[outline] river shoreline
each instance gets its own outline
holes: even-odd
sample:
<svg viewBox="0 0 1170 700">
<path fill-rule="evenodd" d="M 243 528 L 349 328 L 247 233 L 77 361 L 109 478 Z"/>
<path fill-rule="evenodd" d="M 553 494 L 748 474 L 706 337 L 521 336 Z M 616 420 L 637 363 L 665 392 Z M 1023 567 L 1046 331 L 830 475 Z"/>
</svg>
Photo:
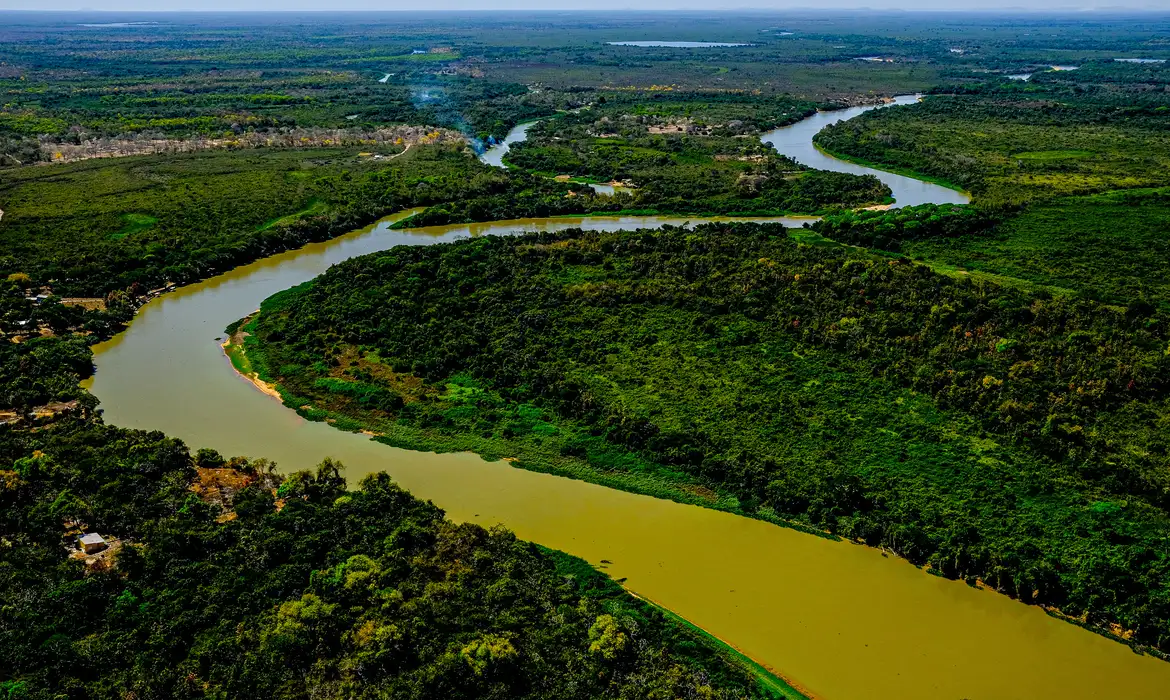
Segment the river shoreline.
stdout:
<svg viewBox="0 0 1170 700">
<path fill-rule="evenodd" d="M 706 507 L 699 508 L 536 472 L 529 468 L 511 469 L 502 452 L 495 463 L 461 452 L 434 454 L 403 450 L 300 417 L 223 370 L 224 349 L 209 343 L 232 320 L 250 314 L 264 298 L 316 277 L 332 263 L 399 245 L 424 245 L 478 235 L 520 233 L 532 226 L 468 225 L 392 231 L 382 224 L 258 261 L 150 300 L 123 334 L 95 347 L 96 375 L 89 383 L 102 402 L 107 421 L 126 427 L 163 430 L 194 447 L 213 447 L 225 454 L 264 455 L 283 465 L 282 471 L 303 468 L 328 455 L 346 463 L 350 480 L 383 471 L 420 498 L 433 500 L 457 520 L 507 526 L 521 538 L 595 562 L 609 560 L 611 575 L 717 637 L 732 640 L 745 655 L 784 670 L 823 697 L 893 699 L 952 697 L 1038 698 L 1052 696 L 1162 698 L 1170 680 L 1166 664 L 1056 619 L 1041 609 L 935 576 L 867 547 L 854 547 Z M 606 229 L 661 225 L 670 221 L 596 218 L 542 223 L 545 231 L 577 226 Z M 849 673 L 842 673 L 842 658 L 848 659 Z"/>
<path fill-rule="evenodd" d="M 533 450 L 518 442 L 483 438 L 470 434 L 437 438 L 413 427 L 379 425 L 335 413 L 326 408 L 311 404 L 293 406 L 289 404 L 279 382 L 264 365 L 263 352 L 252 335 L 245 331 L 245 325 L 255 322 L 262 312 L 258 311 L 240 320 L 238 329 L 222 346 L 235 373 L 255 386 L 259 391 L 280 401 L 306 419 L 325 423 L 340 430 L 364 434 L 385 445 L 407 450 L 436 454 L 459 453 L 471 454 L 488 461 L 502 461 L 518 469 L 572 479 L 627 492 L 715 510 L 768 523 L 834 541 L 846 541 L 841 537 L 800 522 L 743 510 L 734 497 L 692 482 L 598 469 L 582 459 Z M 245 344 L 245 336 L 254 340 Z M 246 363 L 236 360 L 247 357 Z"/>
<path fill-rule="evenodd" d="M 260 314 L 258 310 L 252 314 L 242 319 L 228 335 L 222 343 L 221 347 L 233 370 L 238 376 L 252 384 L 262 393 L 283 402 L 278 386 L 265 381 L 253 367 L 245 346 L 245 339 L 249 334 L 244 328 Z"/>
<path fill-rule="evenodd" d="M 245 351 L 244 337 L 251 338 L 252 361 L 246 364 L 236 362 L 228 343 L 223 344 L 235 371 L 269 396 L 274 396 L 308 420 L 323 422 L 341 430 L 371 436 L 375 441 L 395 448 L 437 454 L 468 452 L 488 461 L 502 461 L 518 469 L 572 479 L 623 491 L 724 512 L 836 541 L 844 541 L 910 563 L 896 551 L 883 547 L 876 547 L 767 512 L 744 510 L 733 495 L 718 492 L 684 478 L 670 479 L 665 469 L 659 475 L 600 469 L 582 458 L 570 457 L 545 449 L 536 448 L 522 441 L 483 437 L 476 434 L 436 435 L 418 427 L 372 421 L 364 416 L 343 415 L 316 401 L 297 406 L 289 403 L 279 381 L 265 365 L 258 338 L 246 332 L 245 327 L 257 323 L 262 311 L 258 310 L 237 323 L 230 341 L 242 356 Z M 1115 627 L 1108 629 L 1097 627 L 1050 606 L 1037 606 L 1055 618 L 1070 622 L 1105 638 L 1125 644 L 1137 652 L 1165 659 L 1165 654 L 1131 642 L 1125 632 Z M 990 587 L 977 579 L 972 587 L 1019 601 L 1002 589 Z M 934 574 L 930 566 L 914 566 L 926 573 Z"/>
<path fill-rule="evenodd" d="M 386 433 L 374 431 L 368 424 L 356 430 L 346 426 L 349 420 L 310 405 L 296 407 L 290 406 L 279 382 L 272 380 L 263 363 L 263 353 L 259 349 L 248 329 L 259 317 L 262 311 L 258 310 L 228 327 L 231 332 L 220 346 L 235 374 L 251 384 L 260 392 L 278 401 L 310 420 L 319 420 L 341 430 L 360 433 L 378 442 L 385 442 Z M 730 642 L 710 632 L 653 600 L 636 592 L 620 582 L 615 582 L 631 596 L 657 609 L 668 618 L 706 639 L 754 675 L 761 684 L 782 692 L 792 700 L 819 700 L 812 693 L 761 660 L 753 658 Z M 431 451 L 437 454 L 448 452 L 462 452 L 486 459 L 494 459 L 518 468 L 568 478 L 635 493 L 696 505 L 709 506 L 702 497 L 689 499 L 674 497 L 688 492 L 681 489 L 674 494 L 667 494 L 651 489 L 641 489 L 618 478 L 608 479 L 600 477 L 603 473 L 586 465 L 579 471 L 541 465 L 528 458 L 487 456 L 473 449 L 432 450 L 433 442 L 422 439 L 413 442 L 399 439 L 387 444 L 417 451 Z M 790 526 L 810 534 L 822 534 L 813 530 L 777 520 L 774 524 Z M 608 576 L 602 569 L 594 566 L 601 573 Z"/>
</svg>

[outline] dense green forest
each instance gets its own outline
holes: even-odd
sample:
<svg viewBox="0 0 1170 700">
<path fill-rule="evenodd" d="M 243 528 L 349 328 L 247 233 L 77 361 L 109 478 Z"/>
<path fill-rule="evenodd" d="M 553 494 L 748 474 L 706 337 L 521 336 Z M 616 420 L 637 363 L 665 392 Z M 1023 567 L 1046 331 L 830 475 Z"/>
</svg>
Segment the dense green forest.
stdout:
<svg viewBox="0 0 1170 700">
<path fill-rule="evenodd" d="M 899 252 L 938 266 L 1018 280 L 1059 293 L 1074 293 L 1121 306 L 1142 302 L 1170 306 L 1166 285 L 1170 264 L 1166 248 L 1168 167 L 1170 163 L 1170 102 L 1164 89 L 1170 75 L 1165 63 L 1123 63 L 1110 60 L 1090 63 L 1074 71 L 1038 72 L 1027 81 L 998 80 L 939 87 L 925 101 L 911 106 L 874 111 L 823 130 L 815 141 L 831 151 L 883 166 L 919 171 L 959 183 L 971 191 L 982 214 L 944 232 L 914 223 L 912 232 L 900 230 L 907 212 L 843 214 L 817 228 L 828 237 Z"/>
<path fill-rule="evenodd" d="M 259 314 L 231 327 L 233 364 L 275 384 L 289 409 L 397 447 L 517 458 L 517 466 L 705 506 L 890 550 L 938 575 L 984 585 L 1155 653 L 1170 653 L 1170 379 L 1170 62 L 1167 16 L 1082 13 L 1059 16 L 855 12 L 133 14 L 0 12 L 0 700 L 67 698 L 800 698 L 799 692 L 708 635 L 627 592 L 586 563 L 493 529 L 452 522 L 378 473 L 352 485 L 331 459 L 311 469 L 190 449 L 174 437 L 105 425 L 97 399 L 77 384 L 94 372 L 92 345 L 119 332 L 148 295 L 417 208 L 403 227 L 602 213 L 825 215 L 802 229 L 732 223 L 611 233 L 571 231 L 400 248 L 343 262 L 316 280 L 266 300 Z M 879 110 L 822 131 L 816 143 L 841 157 L 954 183 L 974 194 L 974 204 L 859 210 L 892 194 L 877 178 L 811 170 L 759 142 L 759 134 L 815 112 L 923 92 L 922 103 Z M 475 157 L 520 122 L 540 119 L 497 169 Z M 110 549 L 85 557 L 76 540 L 85 531 L 104 534 Z M 619 44 L 660 40 L 731 43 L 700 48 Z M 588 185 L 615 179 L 632 185 L 605 196 Z"/>
<path fill-rule="evenodd" d="M 799 245 L 780 225 L 721 224 L 657 231 L 538 234 L 393 250 L 343 262 L 315 281 L 272 298 L 246 328 L 248 356 L 261 375 L 279 382 L 287 405 L 346 429 L 368 428 L 393 445 L 519 455 L 524 465 L 674 497 L 686 484 L 710 487 L 720 496 L 710 504 L 774 520 L 783 518 L 891 549 L 943 575 L 978 580 L 1020 599 L 1050 605 L 1102 629 L 1115 622 L 1143 643 L 1165 648 L 1168 630 L 1166 537 L 1170 535 L 1166 433 L 1169 318 L 1142 302 L 1121 309 L 937 274 L 926 267 L 838 246 Z"/>
<path fill-rule="evenodd" d="M 504 173 L 479 163 L 461 146 L 416 146 L 390 164 L 359 155 L 358 149 L 212 151 L 199 153 L 97 160 L 12 171 L 0 184 L 0 196 L 6 212 L 0 223 L 0 273 L 25 273 L 39 283 L 50 283 L 62 296 L 104 294 L 118 289 L 141 293 L 169 282 L 183 284 L 286 249 L 350 231 L 408 207 L 484 196 L 512 200 L 522 193 L 536 215 L 581 212 L 580 205 L 564 198 L 569 186 L 546 179 Z"/>
<path fill-rule="evenodd" d="M 264 460 L 224 459 L 209 449 L 191 455 L 182 443 L 158 433 L 126 430 L 68 417 L 38 431 L 0 428 L 0 692 L 10 700 L 68 697 L 485 698 L 778 698 L 787 688 L 777 679 L 758 680 L 729 651 L 635 598 L 584 562 L 518 540 L 508 531 L 450 522 L 436 506 L 419 501 L 379 473 L 349 491 L 338 464 L 329 461 L 281 479 Z M 99 532 L 112 546 L 99 556 L 69 556 L 78 531 Z"/>
<path fill-rule="evenodd" d="M 23 418 L 31 409 L 53 403 L 79 401 L 84 406 L 92 407 L 94 398 L 78 387 L 78 382 L 92 374 L 92 354 L 88 345 L 113 336 L 133 317 L 133 307 L 123 295 L 112 295 L 104 309 L 87 310 L 81 307 L 63 305 L 54 297 L 37 302 L 29 299 L 23 279 L 17 276 L 0 283 L 0 413 L 5 421 Z"/>
</svg>

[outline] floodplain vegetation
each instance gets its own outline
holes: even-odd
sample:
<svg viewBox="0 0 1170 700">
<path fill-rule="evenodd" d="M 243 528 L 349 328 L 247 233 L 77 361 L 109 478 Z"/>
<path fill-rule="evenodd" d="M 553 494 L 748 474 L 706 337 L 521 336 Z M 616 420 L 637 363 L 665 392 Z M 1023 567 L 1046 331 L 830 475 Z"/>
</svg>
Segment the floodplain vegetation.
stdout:
<svg viewBox="0 0 1170 700">
<path fill-rule="evenodd" d="M 972 192 L 975 204 L 994 225 L 966 227 L 966 235 L 910 236 L 891 249 L 886 240 L 878 246 L 960 271 L 990 275 L 1125 306 L 1138 302 L 1170 306 L 1166 281 L 1170 268 L 1166 245 L 1170 180 L 1170 101 L 1163 87 L 1170 81 L 1168 63 L 1128 63 L 1109 59 L 1092 62 L 1074 70 L 1036 72 L 1028 81 L 1003 79 L 938 86 L 921 104 L 875 111 L 823 130 L 816 143 L 832 152 L 881 167 L 914 170 L 956 183 Z M 837 221 L 869 219 L 863 227 L 897 229 L 905 214 L 859 213 Z"/>
<path fill-rule="evenodd" d="M 800 697 L 799 693 L 704 635 L 627 594 L 588 565 L 498 531 L 454 524 L 379 475 L 349 490 L 336 463 L 279 477 L 268 462 L 195 452 L 168 436 L 104 425 L 96 399 L 76 385 L 93 371 L 90 344 L 118 332 L 147 293 L 360 227 L 403 208 L 425 207 L 408 225 L 628 211 L 682 214 L 828 212 L 811 230 L 742 225 L 611 233 L 562 232 L 392 251 L 345 262 L 313 282 L 267 300 L 232 358 L 279 386 L 286 402 L 304 415 L 405 447 L 520 458 L 516 464 L 885 546 L 935 573 L 991 587 L 1151 651 L 1170 646 L 1168 409 L 1167 78 L 1164 18 L 752 14 L 466 16 L 128 16 L 123 23 L 85 13 L 9 13 L 0 25 L 0 495 L 0 697 L 616 697 Z M 847 158 L 927 175 L 971 190 L 975 205 L 842 212 L 889 197 L 876 179 L 810 171 L 759 144 L 758 134 L 819 109 L 869 103 L 911 92 L 930 92 L 921 104 L 877 111 L 823 132 L 819 145 Z M 540 118 L 530 143 L 513 148 L 506 171 L 482 165 L 473 155 L 522 121 Z M 114 545 L 99 557 L 77 557 L 75 538 L 85 531 L 104 533 Z M 701 49 L 612 45 L 608 42 L 662 39 L 740 43 Z M 598 196 L 587 183 L 617 179 L 634 188 Z"/>
<path fill-rule="evenodd" d="M 927 267 L 842 246 L 800 244 L 781 225 L 709 224 L 698 227 L 604 233 L 573 231 L 400 248 L 343 262 L 316 280 L 273 297 L 246 326 L 245 350 L 261 377 L 279 384 L 287 405 L 345 430 L 367 429 L 389 444 L 425 449 L 472 449 L 491 456 L 516 456 L 521 465 L 826 531 L 895 551 L 938 574 L 983 584 L 1150 647 L 1166 648 L 1170 611 L 1165 605 L 1170 468 L 1164 427 L 1170 383 L 1170 317 L 1141 302 L 1122 308 L 941 274 Z"/>
<path fill-rule="evenodd" d="M 800 698 L 800 694 L 697 631 L 634 597 L 585 562 L 521 541 L 504 529 L 452 523 L 434 505 L 417 500 L 380 473 L 349 489 L 338 465 L 327 459 L 315 469 L 279 477 L 266 460 L 224 459 L 210 449 L 191 454 L 182 443 L 159 433 L 119 429 L 88 417 L 69 416 L 34 431 L 0 427 L 0 616 L 0 694 L 7 699 L 160 697 L 173 698 L 268 697 L 283 698 Z M 103 534 L 110 548 L 91 556 L 68 554 L 83 531 Z"/>
<path fill-rule="evenodd" d="M 0 331 L 17 341 L 0 343 L 0 566 L 0 696 L 8 700 L 40 700 L 68 695 L 92 698 L 156 697 L 215 698 L 227 696 L 465 698 L 804 698 L 796 688 L 685 621 L 633 596 L 584 561 L 522 541 L 506 530 L 450 522 L 439 508 L 415 498 L 379 473 L 348 489 L 340 465 L 328 459 L 314 469 L 281 476 L 267 459 L 224 458 L 209 448 L 192 454 L 182 442 L 159 433 L 118 428 L 103 423 L 97 399 L 77 385 L 94 371 L 91 343 L 111 337 L 134 315 L 131 300 L 116 293 L 104 309 L 65 305 L 56 297 L 28 299 L 28 278 L 17 277 L 0 284 Z M 77 549 L 79 536 L 101 534 L 109 547 L 90 556 Z"/>
<path fill-rule="evenodd" d="M 529 130 L 527 140 L 513 147 L 504 159 L 507 164 L 533 172 L 594 182 L 614 181 L 629 186 L 627 207 L 633 210 L 652 209 L 660 211 L 750 215 L 794 212 L 807 213 L 879 203 L 889 198 L 889 189 L 873 176 L 861 177 L 809 169 L 781 155 L 758 138 L 762 132 L 796 122 L 815 112 L 815 103 L 787 98 L 770 98 L 749 94 L 665 93 L 633 95 L 614 92 L 595 94 L 587 108 L 543 121 Z"/>
</svg>

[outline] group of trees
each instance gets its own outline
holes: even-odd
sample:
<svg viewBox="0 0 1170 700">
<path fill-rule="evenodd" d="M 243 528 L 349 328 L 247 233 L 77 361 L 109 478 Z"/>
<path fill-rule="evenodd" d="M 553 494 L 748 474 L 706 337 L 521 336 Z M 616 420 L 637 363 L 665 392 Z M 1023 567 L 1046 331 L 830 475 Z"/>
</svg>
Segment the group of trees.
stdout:
<svg viewBox="0 0 1170 700">
<path fill-rule="evenodd" d="M 772 214 L 787 212 L 811 212 L 883 201 L 890 191 L 875 178 L 812 171 L 783 156 L 758 138 L 762 131 L 795 122 L 815 111 L 813 103 L 806 100 L 744 93 L 663 93 L 634 96 L 597 92 L 590 107 L 546 120 L 529 129 L 527 141 L 514 145 L 506 157 L 508 165 L 547 175 L 569 175 L 594 181 L 629 180 L 637 187 L 623 200 L 626 208 L 667 213 Z"/>
<path fill-rule="evenodd" d="M 0 694 L 6 699 L 163 697 L 172 698 L 266 697 L 283 698 L 774 698 L 729 653 L 632 597 L 584 562 L 518 540 L 509 531 L 447 521 L 439 509 L 414 498 L 383 474 L 366 477 L 356 490 L 347 490 L 340 466 L 326 459 L 314 472 L 294 472 L 272 490 L 272 464 L 235 458 L 228 463 L 210 449 L 191 455 L 182 443 L 156 432 L 124 430 L 74 416 L 33 432 L 0 426 Z M 217 470 L 247 484 L 223 504 L 202 500 L 192 487 Z M 78 532 L 89 530 L 113 542 L 115 550 L 89 562 L 69 555 Z"/>
<path fill-rule="evenodd" d="M 969 206 L 924 204 L 887 210 L 871 210 L 849 211 L 826 216 L 810 225 L 813 230 L 837 242 L 893 252 L 901 252 L 903 243 L 981 235 L 992 227 L 1001 218 L 986 210 Z"/>
<path fill-rule="evenodd" d="M 14 275 L 12 279 L 0 283 L 0 410 L 13 410 L 20 418 L 27 410 L 54 402 L 72 401 L 88 395 L 77 384 L 92 373 L 92 354 L 88 345 L 112 337 L 133 316 L 133 308 L 122 296 L 115 296 L 104 310 L 87 310 L 77 306 L 64 306 L 54 296 L 37 302 L 28 298 L 22 275 Z"/>
<path fill-rule="evenodd" d="M 309 417 L 335 416 L 343 428 L 369 427 L 396 444 L 452 444 L 539 459 L 581 460 L 608 474 L 625 470 L 708 486 L 736 497 L 742 512 L 791 519 L 893 549 L 948 576 L 976 578 L 1024 600 L 1042 602 L 1100 625 L 1119 624 L 1141 642 L 1165 648 L 1170 638 L 1165 582 L 1170 566 L 1162 541 L 1170 532 L 1170 446 L 1162 429 L 1170 383 L 1170 319 L 1145 302 L 1122 309 L 938 274 L 923 266 L 834 246 L 799 246 L 780 225 L 719 224 L 687 229 L 609 233 L 570 231 L 397 249 L 344 262 L 313 282 L 267 302 L 253 327 L 255 358 L 282 387 L 289 405 L 314 407 Z M 915 223 L 943 231 L 966 220 L 962 211 L 925 211 L 858 217 L 850 231 L 872 231 L 884 219 L 904 233 Z M 399 397 L 376 406 L 358 400 L 363 387 Z"/>
<path fill-rule="evenodd" d="M 1010 208 L 1032 201 L 1132 187 L 1166 185 L 1170 151 L 1170 100 L 1162 88 L 1170 72 L 1160 64 L 1113 63 L 1096 66 L 1094 70 L 1039 73 L 1026 82 L 1003 80 L 937 88 L 932 95 L 917 105 L 875 111 L 825 128 L 814 141 L 827 150 L 879 164 L 926 173 L 964 186 L 984 205 Z M 1144 82 L 1131 82 L 1132 73 L 1147 76 Z"/>
</svg>

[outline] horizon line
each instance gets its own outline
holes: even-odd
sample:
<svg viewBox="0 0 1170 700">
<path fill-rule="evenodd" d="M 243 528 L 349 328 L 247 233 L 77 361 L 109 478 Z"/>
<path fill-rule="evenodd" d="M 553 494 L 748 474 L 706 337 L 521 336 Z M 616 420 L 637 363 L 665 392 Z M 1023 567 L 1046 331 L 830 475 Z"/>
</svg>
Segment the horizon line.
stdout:
<svg viewBox="0 0 1170 700">
<path fill-rule="evenodd" d="M 193 9 L 187 8 L 166 9 L 72 8 L 46 8 L 42 9 L 0 8 L 0 14 L 59 14 L 114 13 L 148 15 L 167 15 L 262 14 L 347 13 L 360 14 L 393 14 L 404 13 L 427 14 L 468 13 L 488 14 L 493 13 L 606 14 L 662 14 L 683 12 L 701 14 L 721 14 L 754 12 L 775 13 L 807 12 L 824 14 L 854 12 L 889 14 L 947 14 L 991 15 L 1004 14 L 1058 15 L 1081 15 L 1089 13 L 1134 13 L 1170 15 L 1170 9 L 1147 6 L 1123 6 L 1033 9 L 1022 7 L 1008 7 L 981 9 L 959 8 L 954 9 L 888 8 L 862 6 L 809 7 L 805 6 L 785 7 L 744 6 L 729 9 L 711 10 L 689 7 L 645 9 L 627 8 L 525 8 L 521 7 L 477 8 L 434 8 L 430 9 L 400 8 L 358 9 L 313 8 L 291 9 L 242 8 Z"/>
</svg>

